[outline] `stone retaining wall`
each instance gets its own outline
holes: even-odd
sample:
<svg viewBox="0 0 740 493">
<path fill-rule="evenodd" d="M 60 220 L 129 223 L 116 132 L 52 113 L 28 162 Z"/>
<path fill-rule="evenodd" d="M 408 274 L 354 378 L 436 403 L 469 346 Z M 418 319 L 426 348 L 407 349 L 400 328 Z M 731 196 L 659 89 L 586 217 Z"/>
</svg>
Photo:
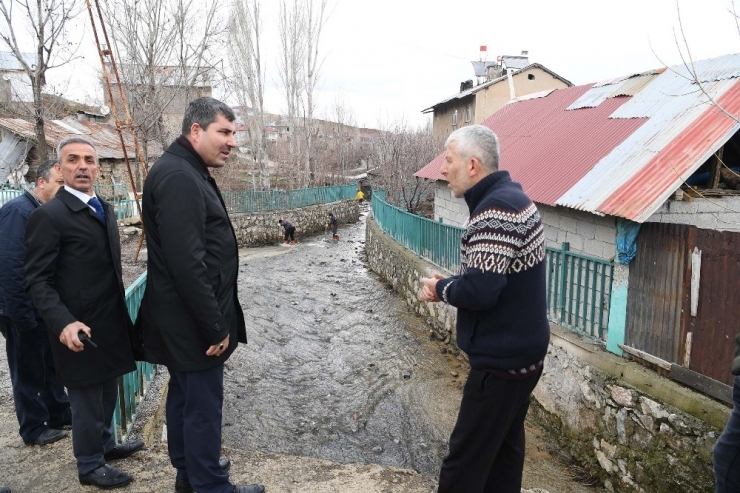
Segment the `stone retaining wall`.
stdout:
<svg viewBox="0 0 740 493">
<path fill-rule="evenodd" d="M 328 213 L 333 212 L 340 224 L 353 223 L 359 219 L 360 207 L 355 199 L 322 204 L 297 209 L 238 214 L 232 214 L 231 219 L 236 235 L 239 246 L 255 246 L 281 242 L 284 236 L 284 228 L 277 223 L 280 218 L 290 221 L 296 228 L 295 239 L 300 242 L 302 236 L 313 234 L 324 231 L 328 224 Z"/>
<path fill-rule="evenodd" d="M 599 345 L 554 325 L 543 376 L 534 394 L 536 402 L 531 415 L 548 429 L 565 454 L 612 492 L 713 492 L 711 450 L 729 415 L 729 408 L 634 363 L 607 352 Z M 422 303 L 415 295 L 421 287 L 420 278 L 442 270 L 392 241 L 370 217 L 367 222 L 365 246 L 370 267 L 387 281 L 402 296 L 415 312 L 426 318 L 433 332 L 438 338 L 454 343 L 455 309 L 441 303 Z"/>
<path fill-rule="evenodd" d="M 371 269 L 385 279 L 403 298 L 406 303 L 418 314 L 426 318 L 434 336 L 448 343 L 455 338 L 455 331 L 456 309 L 443 303 L 427 303 L 419 301 L 416 294 L 422 288 L 420 278 L 432 276 L 435 271 L 447 275 L 451 274 L 424 260 L 414 253 L 398 244 L 384 233 L 370 216 L 367 220 L 365 249 L 368 262 Z"/>
</svg>

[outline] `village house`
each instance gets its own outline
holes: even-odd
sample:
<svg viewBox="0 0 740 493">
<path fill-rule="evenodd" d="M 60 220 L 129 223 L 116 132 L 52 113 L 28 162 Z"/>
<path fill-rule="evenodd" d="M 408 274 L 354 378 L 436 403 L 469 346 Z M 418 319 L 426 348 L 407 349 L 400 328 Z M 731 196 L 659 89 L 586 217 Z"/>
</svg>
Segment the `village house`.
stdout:
<svg viewBox="0 0 740 493">
<path fill-rule="evenodd" d="M 501 138 L 501 165 L 537 204 L 542 216 L 549 253 L 548 283 L 563 283 L 562 291 L 548 300 L 552 318 L 565 313 L 559 323 L 603 341 L 609 351 L 641 360 L 680 381 L 725 402 L 730 402 L 731 362 L 740 309 L 732 287 L 740 277 L 740 155 L 740 124 L 731 115 L 740 114 L 740 54 L 695 62 L 691 68 L 680 65 L 579 86 L 540 92 L 513 100 L 483 122 Z M 444 157 L 443 152 L 414 175 L 435 181 L 435 221 L 462 227 L 468 215 L 464 200 L 452 198 L 440 170 Z M 561 279 L 568 267 L 571 279 Z"/>
<path fill-rule="evenodd" d="M 114 195 L 121 195 L 128 187 L 129 179 L 119 135 L 115 127 L 109 124 L 91 121 L 86 113 L 82 112 L 80 117 L 46 121 L 44 126 L 47 145 L 53 154 L 58 143 L 66 137 L 77 135 L 85 137 L 93 143 L 97 150 L 101 171 L 96 182 L 107 190 L 100 193 L 108 200 Z M 35 181 L 38 159 L 35 154 L 36 139 L 33 121 L 19 118 L 0 118 L 0 183 L 9 182 L 19 184 Z M 124 140 L 131 169 L 139 190 L 142 180 L 142 172 L 137 163 L 136 150 L 131 137 L 124 133 Z M 151 141 L 148 145 L 148 152 L 151 162 L 162 153 L 161 145 Z"/>
<path fill-rule="evenodd" d="M 495 61 L 485 61 L 486 46 L 481 46 L 481 60 L 472 62 L 477 82 L 475 86 L 472 79 L 461 83 L 459 92 L 423 110 L 422 113 L 433 113 L 433 135 L 435 140 L 442 141 L 455 129 L 468 125 L 480 123 L 511 100 L 519 97 L 549 89 L 560 89 L 572 86 L 570 82 L 542 65 L 530 62 L 524 51 L 522 56 L 501 56 Z"/>
</svg>

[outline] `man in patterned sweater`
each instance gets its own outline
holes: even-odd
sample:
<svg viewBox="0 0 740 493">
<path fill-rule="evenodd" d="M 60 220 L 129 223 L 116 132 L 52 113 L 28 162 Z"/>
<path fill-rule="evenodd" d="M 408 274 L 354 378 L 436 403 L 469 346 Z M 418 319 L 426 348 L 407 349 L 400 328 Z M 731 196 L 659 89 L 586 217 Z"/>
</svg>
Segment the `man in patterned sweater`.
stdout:
<svg viewBox="0 0 740 493">
<path fill-rule="evenodd" d="M 449 453 L 442 463 L 438 492 L 475 492 L 520 493 L 525 446 L 524 423 L 530 401 L 530 396 L 540 377 L 550 335 L 546 311 L 545 251 L 542 223 L 536 206 L 524 193 L 520 184 L 512 181 L 507 171 L 499 171 L 499 144 L 497 136 L 481 124 L 461 128 L 450 135 L 446 143 L 446 160 L 441 169 L 454 196 L 465 197 L 470 213 L 461 242 L 461 272 L 458 276 L 425 278 L 419 296 L 421 300 L 431 302 L 441 301 L 457 307 L 457 345 L 468 354 L 471 369 L 465 386 L 457 422 L 450 438 Z"/>
</svg>

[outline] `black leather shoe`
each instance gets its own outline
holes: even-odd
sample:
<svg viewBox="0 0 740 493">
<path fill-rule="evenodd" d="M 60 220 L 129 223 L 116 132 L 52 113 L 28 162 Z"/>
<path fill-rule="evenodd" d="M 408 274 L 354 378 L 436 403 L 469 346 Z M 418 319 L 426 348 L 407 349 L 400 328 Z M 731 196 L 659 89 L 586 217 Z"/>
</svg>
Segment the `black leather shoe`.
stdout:
<svg viewBox="0 0 740 493">
<path fill-rule="evenodd" d="M 49 428 L 43 432 L 37 437 L 33 440 L 25 443 L 28 445 L 38 445 L 43 446 L 57 441 L 69 435 L 66 431 L 58 430 Z"/>
<path fill-rule="evenodd" d="M 107 464 L 106 464 L 85 475 L 80 474 L 78 475 L 80 484 L 85 485 L 93 485 L 103 489 L 112 489 L 122 487 L 127 485 L 133 481 L 133 478 L 128 474 Z"/>
<path fill-rule="evenodd" d="M 175 493 L 194 493 L 194 491 L 189 481 L 187 480 L 176 480 L 175 485 Z"/>
<path fill-rule="evenodd" d="M 125 444 L 118 445 L 108 452 L 104 454 L 104 459 L 108 462 L 125 458 L 142 449 L 145 445 L 142 440 L 136 440 L 134 441 L 125 443 Z"/>
<path fill-rule="evenodd" d="M 0 493 L 11 493 L 11 489 L 8 487 L 0 487 Z"/>
<path fill-rule="evenodd" d="M 234 488 L 233 493 L 265 493 L 265 488 L 263 485 L 255 484 L 248 485 L 235 485 Z"/>
<path fill-rule="evenodd" d="M 194 491 L 188 480 L 176 480 L 175 485 L 175 493 L 194 493 Z M 223 458 L 219 460 L 219 465 L 222 470 L 226 473 L 230 468 L 231 463 L 229 459 Z"/>
</svg>

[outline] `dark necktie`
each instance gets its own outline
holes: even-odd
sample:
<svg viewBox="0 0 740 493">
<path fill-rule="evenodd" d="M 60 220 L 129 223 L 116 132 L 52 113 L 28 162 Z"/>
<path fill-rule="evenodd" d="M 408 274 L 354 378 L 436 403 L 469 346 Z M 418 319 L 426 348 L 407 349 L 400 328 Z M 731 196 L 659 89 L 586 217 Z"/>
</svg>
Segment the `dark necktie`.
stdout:
<svg viewBox="0 0 740 493">
<path fill-rule="evenodd" d="M 94 208 L 97 216 L 103 224 L 106 224 L 106 219 L 105 212 L 102 205 L 98 199 L 98 198 L 94 196 L 88 201 L 88 205 Z"/>
</svg>

